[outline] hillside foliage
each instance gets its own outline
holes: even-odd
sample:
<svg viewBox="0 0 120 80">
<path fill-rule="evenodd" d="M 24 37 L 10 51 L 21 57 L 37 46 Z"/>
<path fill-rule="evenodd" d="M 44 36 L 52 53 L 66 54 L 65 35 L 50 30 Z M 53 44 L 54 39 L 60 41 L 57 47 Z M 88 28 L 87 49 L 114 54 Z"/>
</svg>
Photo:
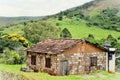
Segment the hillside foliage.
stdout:
<svg viewBox="0 0 120 80">
<path fill-rule="evenodd" d="M 89 19 L 87 25 L 90 26 L 96 26 L 102 28 L 102 29 L 115 30 L 119 32 L 120 32 L 120 18 L 118 15 L 117 17 L 117 12 L 118 14 L 119 10 L 115 8 L 111 9 L 108 8 L 108 9 L 103 10 L 97 15 L 90 18 Z"/>
<path fill-rule="evenodd" d="M 23 44 L 17 41 L 14 41 L 10 39 L 0 38 L 0 53 L 4 51 L 3 50 L 6 48 L 10 48 L 8 49 L 13 50 L 17 47 L 23 46 L 21 45 Z"/>
<path fill-rule="evenodd" d="M 61 31 L 60 36 L 62 38 L 72 38 L 72 36 L 68 29 L 66 28 L 65 28 Z"/>
<path fill-rule="evenodd" d="M 14 51 L 7 48 L 5 49 L 3 54 L 0 54 L 0 63 L 9 64 L 21 64 L 25 62 L 25 53 L 18 53 L 18 52 L 14 50 Z"/>
<path fill-rule="evenodd" d="M 27 38 L 30 42 L 35 43 L 36 43 L 47 38 L 58 38 L 59 36 L 60 29 L 55 27 L 48 23 L 44 22 L 36 22 L 38 23 L 33 23 L 26 25 L 26 27 L 24 29 L 24 34 L 25 38 Z"/>
</svg>

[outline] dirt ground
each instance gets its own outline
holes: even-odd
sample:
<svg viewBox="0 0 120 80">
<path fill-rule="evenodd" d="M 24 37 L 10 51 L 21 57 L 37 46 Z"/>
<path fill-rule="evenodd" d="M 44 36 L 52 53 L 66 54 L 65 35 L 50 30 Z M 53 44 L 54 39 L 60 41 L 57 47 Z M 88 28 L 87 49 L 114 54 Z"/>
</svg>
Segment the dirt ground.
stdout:
<svg viewBox="0 0 120 80">
<path fill-rule="evenodd" d="M 95 74 L 87 74 L 81 77 L 85 79 L 94 78 L 98 78 L 96 77 L 104 78 L 105 76 L 103 74 L 99 73 Z"/>
</svg>

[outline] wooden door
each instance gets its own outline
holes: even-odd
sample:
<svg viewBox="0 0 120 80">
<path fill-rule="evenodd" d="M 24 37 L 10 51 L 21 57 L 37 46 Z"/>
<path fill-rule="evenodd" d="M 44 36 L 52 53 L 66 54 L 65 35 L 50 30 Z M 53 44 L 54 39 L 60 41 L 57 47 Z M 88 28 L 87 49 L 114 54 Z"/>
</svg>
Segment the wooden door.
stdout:
<svg viewBox="0 0 120 80">
<path fill-rule="evenodd" d="M 66 59 L 65 61 L 61 61 L 61 74 L 62 76 L 67 75 L 68 67 L 68 61 Z"/>
</svg>

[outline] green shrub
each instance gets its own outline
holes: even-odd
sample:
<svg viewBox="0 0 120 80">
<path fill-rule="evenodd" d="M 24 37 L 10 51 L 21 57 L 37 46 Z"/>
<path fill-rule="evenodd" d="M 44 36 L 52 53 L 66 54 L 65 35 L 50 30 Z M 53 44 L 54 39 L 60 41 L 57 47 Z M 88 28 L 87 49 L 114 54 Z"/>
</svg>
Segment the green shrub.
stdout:
<svg viewBox="0 0 120 80">
<path fill-rule="evenodd" d="M 12 50 L 9 50 L 8 48 L 6 49 L 5 49 L 3 54 L 0 55 L 0 59 L 1 57 L 0 62 L 0 63 L 11 64 L 22 64 L 24 62 L 25 58 L 25 56 L 21 55 L 17 52 Z"/>
<path fill-rule="evenodd" d="M 62 38 L 72 38 L 72 36 L 68 29 L 66 28 L 65 28 L 61 31 L 60 36 Z"/>
</svg>

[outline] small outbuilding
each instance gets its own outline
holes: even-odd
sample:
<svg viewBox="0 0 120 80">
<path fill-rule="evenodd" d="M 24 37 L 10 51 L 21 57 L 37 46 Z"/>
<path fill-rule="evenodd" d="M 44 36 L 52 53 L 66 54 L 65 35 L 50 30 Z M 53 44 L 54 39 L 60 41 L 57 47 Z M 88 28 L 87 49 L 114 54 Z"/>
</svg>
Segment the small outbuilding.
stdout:
<svg viewBox="0 0 120 80">
<path fill-rule="evenodd" d="M 84 74 L 91 72 L 93 72 L 97 70 L 108 70 L 108 52 L 106 50 L 96 46 L 97 45 L 91 44 L 91 43 L 81 39 L 48 39 L 43 41 L 42 41 L 34 45 L 27 49 L 26 48 L 27 54 L 27 67 L 29 67 L 31 69 L 43 72 L 46 72 L 53 75 L 61 75 Z"/>
</svg>

